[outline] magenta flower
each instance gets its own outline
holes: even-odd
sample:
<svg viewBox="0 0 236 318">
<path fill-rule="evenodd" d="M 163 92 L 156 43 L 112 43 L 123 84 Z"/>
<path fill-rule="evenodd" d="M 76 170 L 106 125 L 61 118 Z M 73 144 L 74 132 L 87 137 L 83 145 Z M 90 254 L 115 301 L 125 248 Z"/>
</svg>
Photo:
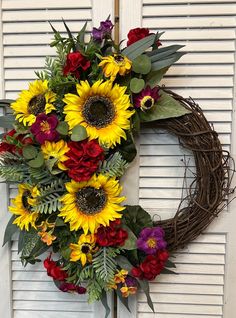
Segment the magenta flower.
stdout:
<svg viewBox="0 0 236 318">
<path fill-rule="evenodd" d="M 46 141 L 55 141 L 59 138 L 59 134 L 56 130 L 57 124 L 58 126 L 58 121 L 57 116 L 53 114 L 49 115 L 47 115 L 43 113 L 42 113 L 37 116 L 35 123 L 31 126 L 30 130 L 35 137 L 36 141 L 42 144 Z"/>
<path fill-rule="evenodd" d="M 144 111 L 148 110 L 153 107 L 153 106 L 160 98 L 159 92 L 159 88 L 158 87 L 154 87 L 152 90 L 150 86 L 147 86 L 138 94 L 134 96 L 134 107 L 139 108 L 141 108 L 142 111 Z"/>
<path fill-rule="evenodd" d="M 151 228 L 144 228 L 140 233 L 139 237 L 137 241 L 137 248 L 143 251 L 147 254 L 155 254 L 159 250 L 165 249 L 167 245 L 166 241 L 164 239 L 165 234 L 164 230 L 160 227 L 155 227 Z"/>
<path fill-rule="evenodd" d="M 108 19 L 107 20 L 100 22 L 100 26 L 101 27 L 97 28 L 94 27 L 92 31 L 92 36 L 94 40 L 100 42 L 104 39 L 111 36 L 111 33 L 113 26 L 112 22 Z"/>
<path fill-rule="evenodd" d="M 85 294 L 86 292 L 86 288 L 85 288 L 81 286 L 76 286 L 75 284 L 71 283 L 63 282 L 59 287 L 60 290 L 64 292 L 77 292 L 79 294 Z"/>
</svg>

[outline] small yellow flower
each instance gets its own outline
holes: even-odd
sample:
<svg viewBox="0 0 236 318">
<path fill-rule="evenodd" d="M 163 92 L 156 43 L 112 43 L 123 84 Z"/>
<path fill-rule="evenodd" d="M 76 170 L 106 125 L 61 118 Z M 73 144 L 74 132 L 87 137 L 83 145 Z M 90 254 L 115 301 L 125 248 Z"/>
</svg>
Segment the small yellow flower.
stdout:
<svg viewBox="0 0 236 318">
<path fill-rule="evenodd" d="M 41 241 L 47 244 L 47 246 L 53 245 L 52 244 L 52 243 L 56 238 L 56 236 L 52 234 L 53 231 L 46 232 L 43 231 L 38 233 L 40 235 L 41 239 Z"/>
<path fill-rule="evenodd" d="M 61 140 L 57 142 L 53 142 L 45 141 L 45 142 L 41 147 L 41 149 L 45 159 L 47 160 L 51 158 L 53 158 L 57 159 L 57 162 L 56 162 L 59 169 L 63 170 L 67 170 L 63 163 L 65 161 L 70 158 L 65 155 L 70 149 L 67 144 L 64 140 Z"/>
<path fill-rule="evenodd" d="M 127 57 L 120 54 L 113 54 L 115 55 L 111 56 L 102 57 L 102 61 L 99 64 L 99 66 L 103 68 L 103 72 L 106 77 L 110 78 L 111 81 L 114 81 L 117 75 L 118 74 L 122 76 L 123 76 L 130 72 L 131 70 L 132 63 Z"/>
<path fill-rule="evenodd" d="M 121 269 L 114 277 L 114 282 L 117 284 L 121 283 L 125 283 L 125 279 L 128 274 L 128 271 L 123 269 Z"/>
<path fill-rule="evenodd" d="M 81 261 L 82 266 L 84 266 L 87 262 L 91 263 L 92 261 L 92 253 L 96 252 L 95 251 L 95 237 L 93 234 L 89 235 L 82 234 L 79 239 L 77 244 L 75 244 L 71 243 L 70 246 L 71 252 L 72 250 L 70 257 L 70 261 L 75 262 L 79 260 Z"/>
<path fill-rule="evenodd" d="M 120 290 L 122 294 L 122 298 L 123 297 L 127 298 L 129 295 L 133 295 L 136 294 L 137 290 L 137 287 L 133 287 L 123 286 Z"/>
<path fill-rule="evenodd" d="M 19 122 L 23 122 L 23 125 L 31 126 L 35 121 L 38 114 L 43 113 L 47 114 L 56 109 L 53 103 L 56 99 L 56 94 L 48 89 L 48 80 L 41 81 L 43 80 L 36 80 L 29 84 L 29 90 L 24 90 L 20 93 L 19 97 L 16 101 L 12 103 L 10 107 L 14 110 L 14 114 Z"/>
</svg>

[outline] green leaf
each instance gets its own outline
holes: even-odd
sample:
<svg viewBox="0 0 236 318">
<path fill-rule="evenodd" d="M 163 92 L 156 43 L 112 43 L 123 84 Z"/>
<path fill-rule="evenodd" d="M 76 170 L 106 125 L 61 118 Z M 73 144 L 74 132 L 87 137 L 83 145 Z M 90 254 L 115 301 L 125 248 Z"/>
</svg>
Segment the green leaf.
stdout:
<svg viewBox="0 0 236 318">
<path fill-rule="evenodd" d="M 128 250 L 132 250 L 137 249 L 136 241 L 137 243 L 137 238 L 133 232 L 128 226 L 124 225 L 122 225 L 122 228 L 128 232 L 128 237 L 125 242 L 125 243 L 122 247 L 122 249 Z"/>
<path fill-rule="evenodd" d="M 137 73 L 144 74 L 148 74 L 150 72 L 151 68 L 151 60 L 147 55 L 143 54 L 134 59 L 132 63 L 132 70 Z"/>
<path fill-rule="evenodd" d="M 179 117 L 189 113 L 191 113 L 191 111 L 187 110 L 183 105 L 168 94 L 161 90 L 160 93 L 161 93 L 161 97 L 155 105 L 149 110 L 145 112 L 140 112 L 140 118 L 141 122 L 148 122 L 163 119 L 175 117 Z"/>
<path fill-rule="evenodd" d="M 68 246 L 67 248 L 60 249 L 60 252 L 63 258 L 65 258 L 67 260 L 71 259 L 70 258 L 71 250 Z"/>
<path fill-rule="evenodd" d="M 136 156 L 137 152 L 135 144 L 131 134 L 130 134 L 127 132 L 126 134 L 127 138 L 125 141 L 123 138 L 121 144 L 117 147 L 117 151 L 120 152 L 120 153 L 125 161 L 130 162 L 132 162 Z"/>
<path fill-rule="evenodd" d="M 13 128 L 13 124 L 15 123 L 15 117 L 12 115 L 6 115 L 4 116 L 0 116 L 0 127 L 5 128 Z"/>
<path fill-rule="evenodd" d="M 165 263 L 165 267 L 172 268 L 176 268 L 176 266 L 173 262 L 168 259 Z"/>
<path fill-rule="evenodd" d="M 153 71 L 148 74 L 146 78 L 146 84 L 150 86 L 152 88 L 158 85 L 166 72 L 168 71 L 169 67 L 166 67 L 157 71 Z"/>
<path fill-rule="evenodd" d="M 176 52 L 175 55 L 168 58 L 157 61 L 153 63 L 152 64 L 152 71 L 156 71 L 166 67 L 170 66 L 180 59 L 185 53 L 183 52 Z"/>
<path fill-rule="evenodd" d="M 132 44 L 126 48 L 122 51 L 122 54 L 126 56 L 131 60 L 133 60 L 140 55 L 147 49 L 151 46 L 152 46 L 156 37 L 156 35 L 154 34 L 152 34 Z"/>
<path fill-rule="evenodd" d="M 63 121 L 59 122 L 59 123 L 57 127 L 56 126 L 56 131 L 60 134 L 64 136 L 68 135 L 68 133 L 69 127 L 67 122 Z"/>
<path fill-rule="evenodd" d="M 119 266 L 123 269 L 127 270 L 128 272 L 132 272 L 131 271 L 133 267 L 131 263 L 129 261 L 125 256 L 120 255 L 116 257 L 116 261 Z"/>
<path fill-rule="evenodd" d="M 145 81 L 143 79 L 139 79 L 135 77 L 131 79 L 130 84 L 130 90 L 134 93 L 138 93 L 143 89 L 145 85 Z"/>
<path fill-rule="evenodd" d="M 63 18 L 62 19 L 63 23 L 66 29 L 68 36 L 71 41 L 72 47 L 73 48 L 73 52 L 76 52 L 76 46 L 74 40 L 74 39 L 70 30 Z"/>
<path fill-rule="evenodd" d="M 63 220 L 64 219 L 58 217 L 56 218 L 55 227 L 61 227 L 66 225 Z"/>
<path fill-rule="evenodd" d="M 27 234 L 27 231 L 23 230 L 21 230 L 19 234 L 18 243 L 18 254 L 22 251 L 24 244 L 24 237 L 26 232 Z"/>
<path fill-rule="evenodd" d="M 23 241 L 22 256 L 30 256 L 31 251 L 32 251 L 37 243 L 40 239 L 40 238 L 36 230 L 32 228 L 28 231 L 25 231 L 23 237 Z"/>
<path fill-rule="evenodd" d="M 32 159 L 37 157 L 38 152 L 37 148 L 31 145 L 26 145 L 28 146 L 23 147 L 23 152 L 22 150 L 23 156 L 26 159 Z"/>
<path fill-rule="evenodd" d="M 161 271 L 161 274 L 173 274 L 177 275 L 179 274 L 169 269 L 165 268 Z"/>
<path fill-rule="evenodd" d="M 133 132 L 139 134 L 140 130 L 140 120 L 139 115 L 137 111 L 135 111 L 134 115 L 131 117 L 132 129 Z"/>
<path fill-rule="evenodd" d="M 76 125 L 72 130 L 71 139 L 73 141 L 81 141 L 87 138 L 87 135 L 86 128 L 80 125 Z"/>
<path fill-rule="evenodd" d="M 43 166 L 44 164 L 44 158 L 42 153 L 40 152 L 35 159 L 29 161 L 28 164 L 30 167 L 35 168 L 39 168 Z"/>
<path fill-rule="evenodd" d="M 16 216 L 14 215 L 13 214 L 9 221 L 6 227 L 4 237 L 3 243 L 2 247 L 3 246 L 8 242 L 11 240 L 13 234 L 17 232 L 19 229 L 19 227 L 15 224 L 13 224 L 14 219 L 15 221 Z"/>
<path fill-rule="evenodd" d="M 101 301 L 104 307 L 106 312 L 105 317 L 105 318 L 109 318 L 108 317 L 110 313 L 110 308 L 107 301 L 107 295 L 104 289 L 102 292 L 101 299 Z"/>
<path fill-rule="evenodd" d="M 152 227 L 153 223 L 150 215 L 142 208 L 138 205 L 126 205 L 125 208 L 127 208 L 123 211 L 123 215 L 122 219 L 126 224 L 133 232 L 136 236 L 138 236 L 141 230 L 145 227 Z"/>
<path fill-rule="evenodd" d="M 123 297 L 121 292 L 118 287 L 115 291 L 118 297 L 121 302 L 126 308 L 130 313 L 131 313 L 128 302 L 128 297 Z"/>
<path fill-rule="evenodd" d="M 52 159 L 47 159 L 45 162 L 45 164 L 49 171 L 52 173 L 54 167 L 58 160 L 57 158 L 50 158 Z"/>
<path fill-rule="evenodd" d="M 148 281 L 144 280 L 138 280 L 140 286 L 144 292 L 146 296 L 147 300 L 147 302 L 152 311 L 154 312 L 154 308 L 152 300 L 150 296 L 149 285 Z"/>
<path fill-rule="evenodd" d="M 168 57 L 173 56 L 175 55 L 176 51 L 184 47 L 183 45 L 170 45 L 172 46 L 168 46 L 161 48 L 159 48 L 151 52 L 147 52 L 147 54 L 150 58 L 152 63 L 158 60 L 162 60 Z"/>
</svg>

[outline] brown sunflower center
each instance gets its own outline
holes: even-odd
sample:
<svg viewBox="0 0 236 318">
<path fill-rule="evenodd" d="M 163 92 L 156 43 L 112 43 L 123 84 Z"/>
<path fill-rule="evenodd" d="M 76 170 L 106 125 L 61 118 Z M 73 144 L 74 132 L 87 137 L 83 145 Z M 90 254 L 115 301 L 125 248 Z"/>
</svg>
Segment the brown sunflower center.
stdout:
<svg viewBox="0 0 236 318">
<path fill-rule="evenodd" d="M 81 249 L 82 253 L 87 254 L 90 250 L 90 246 L 88 245 L 83 245 Z"/>
<path fill-rule="evenodd" d="M 31 197 L 31 194 L 29 190 L 25 190 L 22 196 L 22 203 L 23 207 L 27 210 L 30 210 L 30 206 L 28 202 L 28 198 Z"/>
<path fill-rule="evenodd" d="M 108 98 L 101 96 L 93 96 L 89 98 L 88 99 L 84 105 L 84 107 L 82 113 L 85 120 L 88 124 L 95 127 L 99 129 L 105 127 L 111 123 L 115 116 L 115 112 L 114 107 L 112 103 Z"/>
<path fill-rule="evenodd" d="M 37 115 L 40 113 L 44 112 L 45 108 L 46 101 L 45 99 L 45 95 L 43 94 L 39 94 L 31 99 L 28 106 L 28 109 L 30 113 L 36 116 Z"/>
<path fill-rule="evenodd" d="M 124 61 L 124 57 L 122 55 L 118 54 L 119 55 L 115 55 L 114 58 L 117 63 L 122 63 Z"/>
<path fill-rule="evenodd" d="M 102 189 L 98 189 L 91 187 L 84 187 L 86 188 L 79 189 L 76 195 L 77 201 L 77 205 L 81 212 L 82 212 L 87 215 L 94 215 L 100 212 L 104 207 L 106 203 L 107 199 L 106 192 Z"/>
</svg>

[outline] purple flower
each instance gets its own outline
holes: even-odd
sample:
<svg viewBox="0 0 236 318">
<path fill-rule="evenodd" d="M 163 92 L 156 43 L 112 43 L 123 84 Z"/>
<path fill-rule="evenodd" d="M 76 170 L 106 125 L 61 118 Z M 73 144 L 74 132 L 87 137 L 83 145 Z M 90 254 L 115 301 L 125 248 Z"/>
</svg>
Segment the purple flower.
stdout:
<svg viewBox="0 0 236 318">
<path fill-rule="evenodd" d="M 167 245 L 166 241 L 164 239 L 164 234 L 165 236 L 164 230 L 160 227 L 155 227 L 151 228 L 144 228 L 140 233 L 139 237 L 137 241 L 137 248 L 143 251 L 147 254 L 154 254 L 159 250 L 165 249 Z"/>
<path fill-rule="evenodd" d="M 134 96 L 134 106 L 137 108 L 141 108 L 142 111 L 144 111 L 148 110 L 153 107 L 156 102 L 160 99 L 159 90 L 159 88 L 158 87 L 154 87 L 152 90 L 150 86 L 145 87 L 140 93 Z"/>
<path fill-rule="evenodd" d="M 99 41 L 100 42 L 107 37 L 110 37 L 113 26 L 112 22 L 108 19 L 105 21 L 100 22 L 100 27 L 98 28 L 93 28 L 92 32 L 92 36 L 95 41 Z"/>
<path fill-rule="evenodd" d="M 86 288 L 85 288 L 81 286 L 77 286 L 72 283 L 63 282 L 59 287 L 60 290 L 64 292 L 77 292 L 79 294 L 85 294 L 86 292 Z"/>
<path fill-rule="evenodd" d="M 127 287 L 137 287 L 138 283 L 137 285 L 137 281 L 134 277 L 130 276 L 127 276 L 125 279 L 125 283 Z"/>
<path fill-rule="evenodd" d="M 56 115 L 50 114 L 52 115 L 47 115 L 43 113 L 42 113 L 38 115 L 37 116 L 35 123 L 31 126 L 30 130 L 35 137 L 36 141 L 42 144 L 47 140 L 48 141 L 55 141 L 59 138 L 59 134 L 56 130 L 56 128 L 58 124 L 58 120 Z"/>
</svg>

